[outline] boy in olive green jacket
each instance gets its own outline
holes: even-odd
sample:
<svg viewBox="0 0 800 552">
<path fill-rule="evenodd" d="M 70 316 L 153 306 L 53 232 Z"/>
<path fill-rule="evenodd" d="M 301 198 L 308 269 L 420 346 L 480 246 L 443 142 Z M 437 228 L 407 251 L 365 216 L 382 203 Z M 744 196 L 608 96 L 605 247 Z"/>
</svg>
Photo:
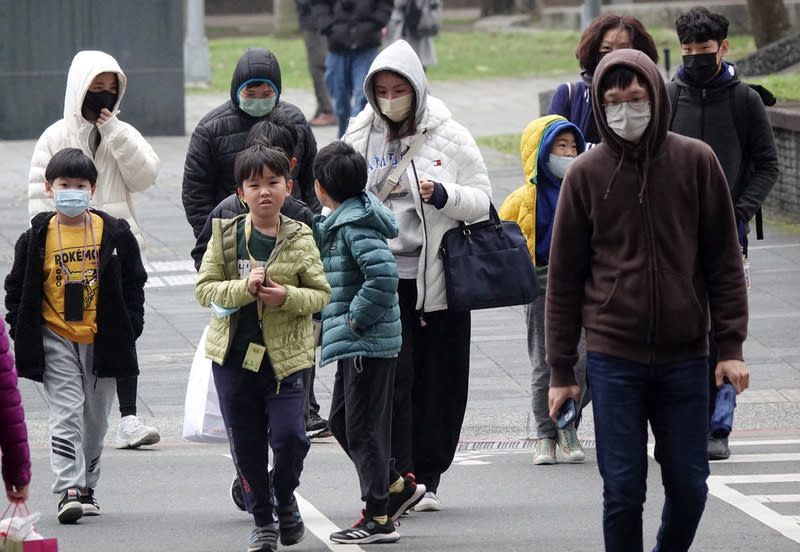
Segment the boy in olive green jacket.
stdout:
<svg viewBox="0 0 800 552">
<path fill-rule="evenodd" d="M 292 182 L 289 178 L 289 160 L 282 151 L 257 145 L 238 154 L 234 168 L 238 193 L 249 207 L 249 212 L 230 220 L 213 219 L 212 236 L 202 262 L 195 292 L 199 302 L 213 311 L 207 339 L 206 354 L 213 362 L 212 368 L 234 461 L 243 482 L 245 505 L 256 521 L 247 552 L 273 551 L 277 548 L 278 533 L 283 546 L 295 544 L 304 538 L 305 529 L 294 495 L 309 446 L 303 418 L 304 390 L 302 371 L 314 363 L 314 340 L 311 315 L 323 309 L 330 299 L 331 292 L 310 228 L 279 213 L 280 209 L 291 190 Z M 267 475 L 267 444 L 275 452 L 272 483 Z M 274 491 L 277 507 L 269 500 Z"/>
</svg>

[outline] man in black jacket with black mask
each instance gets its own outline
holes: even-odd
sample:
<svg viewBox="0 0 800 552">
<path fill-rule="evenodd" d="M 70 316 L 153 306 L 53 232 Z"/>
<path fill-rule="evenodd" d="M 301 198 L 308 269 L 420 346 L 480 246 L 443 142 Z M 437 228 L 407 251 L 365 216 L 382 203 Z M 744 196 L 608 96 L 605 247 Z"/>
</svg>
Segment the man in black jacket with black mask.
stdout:
<svg viewBox="0 0 800 552">
<path fill-rule="evenodd" d="M 747 253 L 748 223 L 756 214 L 778 177 L 778 158 L 773 134 L 761 95 L 739 79 L 734 66 L 722 60 L 729 48 L 727 19 L 704 8 L 694 8 L 676 19 L 676 28 L 684 60 L 668 88 L 672 106 L 669 130 L 704 141 L 713 149 L 724 171 L 730 189 L 743 255 Z M 709 460 L 727 459 L 730 454 L 727 431 L 716 432 L 713 427 L 709 437 Z M 713 327 L 711 328 L 709 361 L 711 389 L 710 406 L 713 413 L 717 388 L 715 380 L 716 352 Z"/>
<path fill-rule="evenodd" d="M 316 141 L 311 128 L 302 112 L 295 105 L 280 100 L 281 88 L 281 74 L 277 58 L 271 51 L 261 48 L 249 48 L 239 59 L 231 81 L 230 99 L 207 114 L 198 124 L 191 138 L 184 167 L 182 198 L 187 220 L 192 227 L 195 237 L 199 236 L 209 214 L 218 204 L 236 191 L 233 168 L 235 157 L 244 149 L 250 129 L 259 121 L 278 115 L 294 124 L 297 136 L 297 144 L 293 155 L 297 160 L 292 176 L 295 183 L 292 192 L 293 197 L 304 202 L 317 214 L 321 209 L 314 192 L 312 166 L 317 150 Z"/>
</svg>

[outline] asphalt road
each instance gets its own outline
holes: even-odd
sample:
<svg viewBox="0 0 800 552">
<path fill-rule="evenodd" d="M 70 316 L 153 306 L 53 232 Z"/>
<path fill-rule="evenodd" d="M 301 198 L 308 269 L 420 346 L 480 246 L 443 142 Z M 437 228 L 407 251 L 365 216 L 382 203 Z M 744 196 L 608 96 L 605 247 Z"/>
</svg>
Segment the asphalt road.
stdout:
<svg viewBox="0 0 800 552">
<path fill-rule="evenodd" d="M 97 493 L 104 515 L 61 527 L 55 518 L 57 497 L 51 494 L 45 406 L 39 386 L 25 380 L 21 384 L 31 436 L 33 465 L 30 507 L 41 512 L 40 533 L 58 538 L 61 551 L 97 550 L 244 551 L 252 528 L 250 517 L 234 509 L 227 495 L 233 470 L 226 446 L 186 443 L 181 437 L 184 391 L 196 343 L 210 315 L 193 300 L 194 273 L 187 254 L 194 242 L 179 200 L 182 168 L 188 137 L 150 138 L 163 163 L 156 185 L 134 197 L 148 244 L 147 259 L 149 274 L 145 331 L 138 345 L 141 364 L 139 414 L 160 428 L 163 442 L 146 450 L 118 451 L 111 444 L 117 420 L 114 412 Z M 592 415 L 588 411 L 580 435 L 588 454 L 583 465 L 533 466 L 531 446 L 535 436 L 530 413 L 530 372 L 521 307 L 474 313 L 470 396 L 460 450 L 453 466 L 445 475 L 439 493 L 446 509 L 437 513 L 414 513 L 400 521 L 401 540 L 391 550 L 515 551 L 532 550 L 579 551 L 602 550 L 602 490 L 594 453 Z M 712 464 L 711 493 L 693 551 L 800 550 L 800 394 L 798 329 L 800 316 L 800 237 L 767 226 L 767 239 L 752 246 L 751 332 L 744 351 L 752 372 L 751 389 L 739 398 L 730 460 Z M 313 442 L 298 491 L 309 534 L 294 550 L 359 550 L 354 546 L 330 545 L 325 538 L 332 531 L 357 522 L 360 505 L 356 474 L 350 462 L 332 438 Z M 477 135 L 519 132 L 538 114 L 536 94 L 555 83 L 548 80 L 505 79 L 470 83 L 435 83 L 434 93 L 443 97 L 457 118 Z M 8 273 L 16 238 L 27 226 L 27 172 L 33 141 L 0 142 L 0 156 L 5 184 L 0 189 L 0 272 Z M 522 181 L 518 158 L 485 150 L 497 204 Z M 653 546 L 662 500 L 657 464 L 652 460 L 644 524 L 646 548 Z M 188 96 L 187 126 L 220 101 L 224 96 Z M 326 414 L 333 380 L 333 366 L 319 370 L 316 391 Z M 286 90 L 281 98 L 298 104 L 308 115 L 314 111 L 309 91 Z M 333 139 L 332 128 L 318 132 L 320 144 Z M 476 107 L 474 97 L 487 100 Z"/>
</svg>

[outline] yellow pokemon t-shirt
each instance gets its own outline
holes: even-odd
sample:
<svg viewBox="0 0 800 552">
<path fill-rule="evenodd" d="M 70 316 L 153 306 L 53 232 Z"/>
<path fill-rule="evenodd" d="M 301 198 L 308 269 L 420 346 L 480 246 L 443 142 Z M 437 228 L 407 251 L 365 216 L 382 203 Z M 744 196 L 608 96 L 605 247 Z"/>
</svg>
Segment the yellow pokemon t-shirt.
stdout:
<svg viewBox="0 0 800 552">
<path fill-rule="evenodd" d="M 57 215 L 51 219 L 47 230 L 43 271 L 43 293 L 42 310 L 44 319 L 48 327 L 62 337 L 78 343 L 92 343 L 97 332 L 96 313 L 98 284 L 97 271 L 98 260 L 97 255 L 100 249 L 103 226 L 103 219 L 93 213 L 91 217 L 94 236 L 92 241 L 92 232 L 84 227 L 71 227 L 60 224 L 61 244 L 60 248 L 57 220 Z M 83 321 L 67 322 L 64 318 L 64 282 L 68 280 L 80 280 L 83 268 Z M 84 252 L 86 257 L 84 267 Z"/>
</svg>

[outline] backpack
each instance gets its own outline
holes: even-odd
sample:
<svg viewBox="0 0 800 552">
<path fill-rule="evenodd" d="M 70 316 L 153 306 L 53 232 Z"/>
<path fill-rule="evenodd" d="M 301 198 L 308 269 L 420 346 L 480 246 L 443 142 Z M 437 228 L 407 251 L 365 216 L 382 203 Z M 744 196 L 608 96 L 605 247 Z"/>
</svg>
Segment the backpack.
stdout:
<svg viewBox="0 0 800 552">
<path fill-rule="evenodd" d="M 411 35 L 424 37 L 437 35 L 439 31 L 443 18 L 442 0 L 408 0 L 406 5 L 405 16 L 405 30 Z"/>
<path fill-rule="evenodd" d="M 748 87 L 757 92 L 763 104 L 768 107 L 776 104 L 776 97 L 765 87 L 761 85 L 746 83 L 742 81 L 738 85 L 731 88 L 731 116 L 735 126 L 738 141 L 740 145 L 744 143 L 745 129 L 745 120 L 740 114 L 745 112 Z M 675 83 L 670 83 L 668 90 L 671 104 L 670 129 L 675 115 L 680 89 Z M 756 237 L 757 241 L 763 239 L 763 214 L 760 206 L 755 215 Z M 744 170 L 750 170 L 749 163 L 743 163 Z M 742 152 L 742 156 L 746 159 L 746 152 Z"/>
</svg>

